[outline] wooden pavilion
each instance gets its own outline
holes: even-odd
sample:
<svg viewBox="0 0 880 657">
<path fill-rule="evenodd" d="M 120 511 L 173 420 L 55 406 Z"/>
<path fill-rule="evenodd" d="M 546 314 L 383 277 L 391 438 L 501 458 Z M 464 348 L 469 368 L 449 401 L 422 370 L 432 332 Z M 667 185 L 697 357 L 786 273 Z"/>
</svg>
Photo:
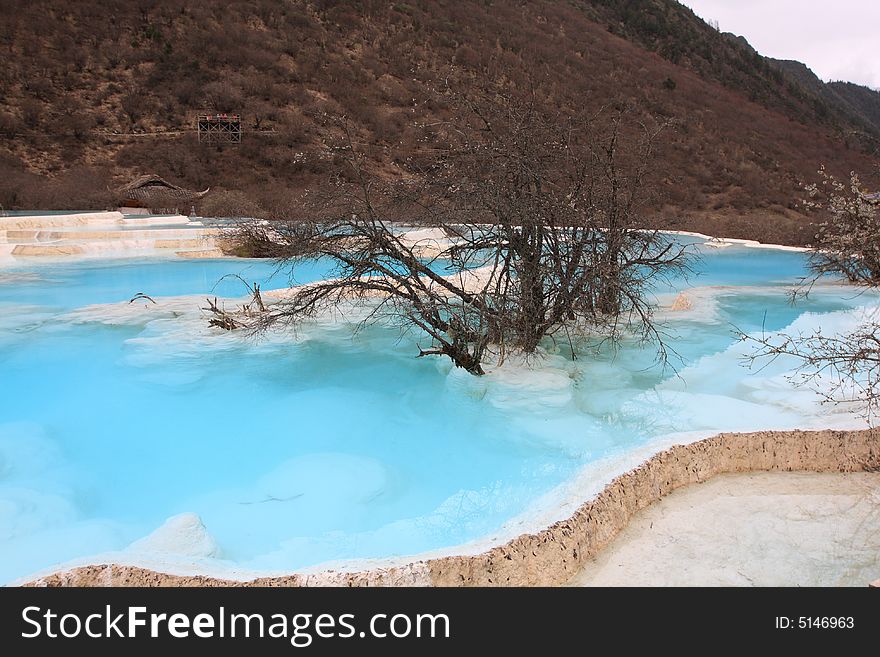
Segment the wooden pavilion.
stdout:
<svg viewBox="0 0 880 657">
<path fill-rule="evenodd" d="M 154 174 L 144 174 L 119 189 L 119 201 L 121 206 L 125 207 L 146 208 L 155 213 L 178 213 L 188 211 L 195 203 L 209 192 L 210 188 L 200 192 L 192 191 L 173 184 Z"/>
</svg>

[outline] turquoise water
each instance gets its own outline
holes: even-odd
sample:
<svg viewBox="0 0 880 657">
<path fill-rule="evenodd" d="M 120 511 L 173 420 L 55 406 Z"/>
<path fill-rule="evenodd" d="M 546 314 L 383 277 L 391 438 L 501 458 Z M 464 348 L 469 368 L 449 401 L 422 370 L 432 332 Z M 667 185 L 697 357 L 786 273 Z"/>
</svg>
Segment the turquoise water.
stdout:
<svg viewBox="0 0 880 657">
<path fill-rule="evenodd" d="M 222 276 L 236 273 L 268 290 L 289 285 L 290 277 L 262 261 L 120 261 L 43 265 L 0 271 L 0 581 L 8 581 L 70 559 L 124 549 L 178 513 L 197 513 L 217 547 L 216 559 L 202 562 L 252 570 L 288 570 L 339 559 L 406 555 L 490 536 L 540 497 L 598 459 L 640 446 L 663 432 L 739 427 L 756 403 L 750 376 L 728 353 L 734 340 L 730 327 L 780 329 L 809 313 L 835 313 L 862 303 L 834 289 L 796 307 L 787 304 L 786 288 L 804 274 L 804 257 L 797 253 L 733 247 L 705 253 L 695 276 L 672 287 L 725 285 L 697 310 L 669 318 L 669 344 L 677 352 L 676 372 L 652 366 L 652 350 L 630 346 L 615 354 L 592 354 L 572 362 L 563 349 L 548 358 L 531 386 L 501 375 L 475 380 L 438 360 L 414 358 L 419 340 L 396 329 L 373 325 L 353 335 L 345 322 L 308 328 L 294 337 L 274 334 L 263 340 L 209 329 L 198 308 L 202 296 L 241 296 L 243 283 Z M 297 269 L 294 279 L 302 284 L 329 275 L 326 264 Z M 805 411 L 771 407 L 772 420 L 797 426 Z M 126 302 L 139 291 L 156 298 L 156 306 Z M 707 394 L 715 395 L 718 412 L 706 419 Z M 160 550 L 147 556 L 173 561 L 181 555 Z M 723 365 L 724 385 L 712 372 Z"/>
<path fill-rule="evenodd" d="M 80 263 L 58 264 L 27 269 L 19 267 L 0 271 L 0 303 L 19 303 L 69 309 L 91 304 L 110 303 L 129 300 L 139 292 L 155 297 L 199 294 L 236 297 L 246 295 L 247 290 L 243 282 L 230 274 L 240 276 L 250 284 L 257 282 L 266 290 L 287 287 L 293 283 L 307 283 L 324 278 L 330 268 L 321 263 L 298 268 L 293 281 L 287 272 L 276 272 L 277 267 L 271 261 L 249 261 L 211 260 L 189 261 L 181 259 L 152 259 L 107 261 L 84 264 Z"/>
</svg>

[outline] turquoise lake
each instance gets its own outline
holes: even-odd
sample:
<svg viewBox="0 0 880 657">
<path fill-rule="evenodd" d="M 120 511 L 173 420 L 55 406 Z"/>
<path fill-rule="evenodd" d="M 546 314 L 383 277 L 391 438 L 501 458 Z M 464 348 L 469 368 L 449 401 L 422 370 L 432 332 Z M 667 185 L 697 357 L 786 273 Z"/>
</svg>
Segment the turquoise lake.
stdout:
<svg viewBox="0 0 880 657">
<path fill-rule="evenodd" d="M 693 275 L 661 290 L 665 304 L 679 291 L 693 287 L 691 311 L 662 314 L 675 357 L 670 368 L 655 366 L 652 349 L 630 346 L 617 353 L 586 353 L 573 362 L 563 348 L 535 364 L 535 386 L 493 373 L 478 382 L 437 359 L 415 358 L 419 337 L 375 325 L 354 334 L 346 321 L 318 324 L 300 334 L 256 338 L 210 329 L 200 309 L 205 296 L 238 297 L 246 292 L 235 273 L 267 290 L 289 286 L 292 279 L 269 262 L 234 260 L 128 260 L 30 264 L 0 270 L 0 582 L 9 582 L 66 561 L 123 550 L 181 512 L 197 514 L 218 550 L 196 562 L 250 572 L 289 571 L 330 561 L 408 555 L 490 537 L 541 497 L 599 459 L 642 446 L 659 435 L 678 432 L 798 426 L 807 418 L 820 423 L 826 410 L 803 389 L 785 393 L 782 365 L 757 373 L 739 364 L 733 327 L 748 331 L 784 329 L 796 322 L 836 322 L 869 300 L 837 287 L 817 291 L 807 301 L 791 306 L 786 292 L 806 271 L 802 253 L 735 246 L 717 250 L 698 246 L 702 256 Z M 333 273 L 320 263 L 296 270 L 293 282 L 308 283 Z M 186 562 L 194 557 L 158 551 L 154 559 Z M 149 294 L 157 303 L 128 303 L 136 293 Z"/>
</svg>

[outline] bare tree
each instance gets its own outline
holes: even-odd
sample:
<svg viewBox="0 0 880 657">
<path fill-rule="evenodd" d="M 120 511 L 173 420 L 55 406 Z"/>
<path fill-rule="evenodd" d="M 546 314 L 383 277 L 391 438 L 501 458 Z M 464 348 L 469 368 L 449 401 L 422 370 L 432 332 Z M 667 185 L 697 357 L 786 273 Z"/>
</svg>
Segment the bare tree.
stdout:
<svg viewBox="0 0 880 657">
<path fill-rule="evenodd" d="M 797 364 L 787 379 L 796 386 L 812 386 L 828 403 L 857 405 L 862 413 L 871 421 L 875 416 L 880 402 L 880 322 L 869 314 L 856 329 L 839 335 L 825 335 L 820 331 L 805 334 L 763 333 L 757 337 L 741 333 L 739 338 L 755 347 L 744 359 L 749 366 L 763 366 L 781 357 L 793 358 Z M 859 176 L 853 172 L 848 183 L 841 182 L 826 172 L 823 166 L 819 171 L 821 183 L 807 186 L 810 207 L 826 211 L 830 218 L 820 224 L 809 262 L 811 275 L 791 292 L 792 302 L 808 295 L 816 282 L 827 275 L 843 276 L 850 284 L 871 288 L 880 287 L 880 227 L 877 216 L 877 200 L 863 191 Z"/>
<path fill-rule="evenodd" d="M 635 329 L 645 338 L 658 338 L 647 291 L 653 280 L 687 269 L 684 250 L 663 234 L 642 228 L 647 222 L 642 214 L 654 199 L 646 177 L 652 163 L 653 145 L 666 124 L 639 120 L 632 109 L 605 109 L 593 115 L 560 112 L 550 115 L 540 112 L 532 96 L 523 101 L 504 94 L 485 94 L 475 99 L 455 96 L 459 119 L 437 126 L 448 148 L 421 177 L 432 182 L 425 207 L 440 212 L 434 219 L 444 225 L 468 257 L 484 252 L 501 261 L 495 294 L 504 298 L 506 331 L 497 336 L 530 354 L 545 336 L 559 332 L 579 334 L 586 330 L 617 340 L 623 331 Z M 459 225 L 462 216 L 470 221 Z"/>
<path fill-rule="evenodd" d="M 389 184 L 367 174 L 350 132 L 344 146 L 350 171 L 334 181 L 333 193 L 303 206 L 303 221 L 251 223 L 239 236 L 254 250 L 263 243 L 266 252 L 292 266 L 305 259 L 327 258 L 335 267 L 333 279 L 298 287 L 266 317 L 266 322 L 293 322 L 353 303 L 370 307 L 369 319 L 390 318 L 422 330 L 432 341 L 418 355 L 443 354 L 471 373 L 480 374 L 486 350 L 534 352 L 545 337 L 559 333 L 616 341 L 626 334 L 656 340 L 664 357 L 661 336 L 652 319 L 650 288 L 656 279 L 687 269 L 685 250 L 660 233 L 642 229 L 642 212 L 648 199 L 645 176 L 651 161 L 652 146 L 663 125 L 635 120 L 631 110 L 614 110 L 587 117 L 575 112 L 547 116 L 531 100 L 487 93 L 476 98 L 452 97 L 456 120 L 429 125 L 447 145 L 419 167 L 423 184 Z M 391 219 L 402 216 L 423 225 L 441 226 L 444 234 L 416 240 Z"/>
<path fill-rule="evenodd" d="M 382 211 L 397 201 L 392 192 L 371 180 L 363 170 L 363 159 L 349 141 L 348 160 L 355 182 L 337 179 L 332 186 L 333 193 L 305 203 L 303 211 L 308 215 L 318 215 L 318 221 L 259 222 L 243 226 L 238 236 L 262 254 L 270 255 L 293 269 L 304 260 L 328 259 L 334 266 L 334 275 L 329 279 L 293 288 L 292 293 L 261 319 L 263 325 L 296 322 L 331 311 L 343 311 L 353 305 L 369 307 L 369 319 L 381 318 L 420 328 L 432 341 L 431 347 L 420 350 L 420 356 L 442 354 L 471 373 L 482 374 L 482 357 L 489 340 L 489 323 L 500 317 L 487 290 L 491 276 L 482 281 L 462 267 L 455 276 L 441 272 L 443 262 L 452 260 L 451 248 L 440 249 L 432 257 L 425 257 L 417 245 L 408 241 Z"/>
<path fill-rule="evenodd" d="M 830 218 L 819 225 L 810 261 L 811 269 L 815 278 L 828 274 L 844 275 L 851 283 L 875 287 L 880 284 L 880 222 L 877 215 L 878 202 L 863 191 L 859 175 L 851 172 L 849 181 L 843 182 L 830 175 L 823 166 L 819 171 L 821 182 L 805 187 L 809 194 L 807 206 L 828 212 Z"/>
<path fill-rule="evenodd" d="M 880 404 L 880 325 L 875 321 L 868 321 L 852 331 L 837 336 L 827 336 L 818 331 L 808 334 L 789 335 L 780 333 L 755 337 L 742 334 L 740 339 L 752 343 L 755 348 L 745 359 L 750 366 L 759 364 L 763 367 L 781 357 L 792 357 L 797 364 L 794 371 L 787 378 L 793 385 L 813 387 L 825 403 L 851 405 L 869 420 L 875 418 Z"/>
</svg>

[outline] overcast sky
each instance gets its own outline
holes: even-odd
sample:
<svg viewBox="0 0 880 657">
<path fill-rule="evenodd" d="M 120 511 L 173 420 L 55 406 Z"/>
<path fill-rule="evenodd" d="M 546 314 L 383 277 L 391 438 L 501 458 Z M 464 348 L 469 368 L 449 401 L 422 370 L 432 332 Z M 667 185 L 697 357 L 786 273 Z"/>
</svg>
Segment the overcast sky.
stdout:
<svg viewBox="0 0 880 657">
<path fill-rule="evenodd" d="M 846 80 L 880 89 L 880 0 L 679 0 L 704 19 L 718 21 L 721 31 L 743 35 L 761 54 L 779 59 L 794 59 L 805 63 L 823 80 Z"/>
</svg>

